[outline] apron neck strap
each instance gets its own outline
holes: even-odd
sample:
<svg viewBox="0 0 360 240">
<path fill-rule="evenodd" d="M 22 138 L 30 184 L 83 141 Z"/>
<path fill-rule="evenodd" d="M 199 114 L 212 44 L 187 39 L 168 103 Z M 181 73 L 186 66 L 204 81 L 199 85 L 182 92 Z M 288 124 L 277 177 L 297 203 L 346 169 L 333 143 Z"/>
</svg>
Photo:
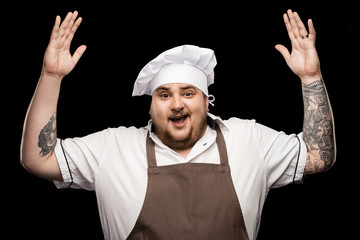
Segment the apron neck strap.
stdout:
<svg viewBox="0 0 360 240">
<path fill-rule="evenodd" d="M 157 166 L 155 154 L 155 144 L 153 140 L 152 140 L 150 136 L 150 132 L 149 130 L 147 134 L 146 145 L 146 151 L 147 155 L 148 167 L 155 167 Z"/>
<path fill-rule="evenodd" d="M 218 148 L 219 155 L 220 157 L 220 161 L 221 165 L 228 165 L 228 157 L 226 145 L 224 138 L 224 137 L 221 130 L 220 129 L 219 124 L 216 124 L 215 129 L 217 133 L 216 141 Z"/>
</svg>

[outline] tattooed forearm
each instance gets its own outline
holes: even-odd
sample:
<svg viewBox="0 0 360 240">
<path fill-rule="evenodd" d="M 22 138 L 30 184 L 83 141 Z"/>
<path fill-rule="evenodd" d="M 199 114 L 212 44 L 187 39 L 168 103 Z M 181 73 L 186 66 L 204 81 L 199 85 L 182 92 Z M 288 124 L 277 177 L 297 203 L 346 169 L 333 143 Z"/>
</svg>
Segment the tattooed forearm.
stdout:
<svg viewBox="0 0 360 240">
<path fill-rule="evenodd" d="M 56 116 L 56 111 L 51 117 L 49 121 L 40 132 L 38 139 L 38 145 L 41 149 L 40 153 L 38 154 L 42 157 L 43 157 L 47 155 L 54 150 L 56 144 L 57 138 Z"/>
<path fill-rule="evenodd" d="M 335 158 L 335 140 L 334 138 L 333 119 L 330 105 L 324 84 L 321 80 L 305 85 L 307 84 L 302 84 L 304 104 L 304 113 L 303 134 L 304 140 L 307 146 L 308 150 L 317 154 L 308 155 L 306 166 L 306 173 L 314 173 L 324 171 L 330 168 Z"/>
</svg>

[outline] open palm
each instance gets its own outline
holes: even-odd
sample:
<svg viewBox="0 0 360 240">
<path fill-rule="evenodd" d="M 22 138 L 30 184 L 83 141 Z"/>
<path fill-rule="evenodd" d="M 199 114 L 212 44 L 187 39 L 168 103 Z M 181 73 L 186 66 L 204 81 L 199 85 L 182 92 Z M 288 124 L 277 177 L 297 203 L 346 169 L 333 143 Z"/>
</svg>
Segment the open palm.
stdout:
<svg viewBox="0 0 360 240">
<path fill-rule="evenodd" d="M 320 69 L 320 65 L 318 55 L 315 46 L 316 33 L 313 25 L 312 20 L 308 20 L 309 34 L 305 27 L 298 14 L 295 11 L 294 13 L 290 10 L 288 10 L 287 14 L 284 14 L 284 20 L 288 33 L 289 37 L 291 41 L 291 45 L 292 49 L 290 54 L 287 48 L 280 44 L 276 45 L 276 49 L 281 53 L 285 60 L 288 65 L 293 72 L 300 77 L 303 82 L 305 82 L 309 79 L 321 77 Z"/>
<path fill-rule="evenodd" d="M 57 75 L 63 77 L 72 71 L 75 66 L 86 49 L 86 45 L 81 45 L 71 56 L 70 50 L 70 46 L 74 35 L 82 20 L 81 16 L 76 20 L 78 13 L 76 10 L 74 13 L 69 12 L 60 26 L 61 18 L 57 16 L 51 35 L 49 44 L 45 52 L 43 64 L 43 71 L 44 73 Z"/>
</svg>

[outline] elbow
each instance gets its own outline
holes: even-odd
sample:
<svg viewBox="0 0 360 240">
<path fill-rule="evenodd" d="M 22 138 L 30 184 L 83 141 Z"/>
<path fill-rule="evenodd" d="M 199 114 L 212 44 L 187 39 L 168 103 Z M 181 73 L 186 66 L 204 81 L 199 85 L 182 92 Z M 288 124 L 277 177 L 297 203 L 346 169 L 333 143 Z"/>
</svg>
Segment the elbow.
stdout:
<svg viewBox="0 0 360 240">
<path fill-rule="evenodd" d="M 323 158 L 324 158 L 325 165 L 324 170 L 325 171 L 329 170 L 334 164 L 336 160 L 336 147 L 333 148 L 335 149 L 330 150 L 328 156 L 325 155 Z"/>
<path fill-rule="evenodd" d="M 23 154 L 21 154 L 20 157 L 20 165 L 25 168 L 28 172 L 32 173 L 34 171 L 35 165 L 34 167 L 36 160 L 30 157 Z"/>
<path fill-rule="evenodd" d="M 51 152 L 48 156 L 42 157 L 37 156 L 36 154 L 32 156 L 31 155 L 25 156 L 27 155 L 22 155 L 20 158 L 20 163 L 26 170 L 26 171 L 35 176 L 46 179 L 51 180 L 59 179 L 50 174 L 52 174 L 52 170 L 51 166 L 54 164 L 51 164 L 54 154 L 54 152 Z"/>
<path fill-rule="evenodd" d="M 20 165 L 25 168 L 28 172 L 32 174 L 36 174 L 38 170 L 44 162 L 47 159 L 45 158 L 41 158 L 38 154 L 37 152 L 28 151 L 25 149 L 21 149 L 20 154 Z"/>
<path fill-rule="evenodd" d="M 22 139 L 20 147 L 20 165 L 23 167 L 28 170 L 28 165 L 30 165 L 32 159 L 31 155 L 32 155 L 29 147 L 24 143 L 24 139 Z"/>
<path fill-rule="evenodd" d="M 42 158 L 40 154 L 38 148 L 26 143 L 22 142 L 20 148 L 20 165 L 26 169 L 26 170 L 32 174 L 35 174 L 42 165 L 46 160 L 48 156 L 43 157 Z"/>
<path fill-rule="evenodd" d="M 324 162 L 324 166 L 323 170 L 324 172 L 330 169 L 334 164 L 336 160 L 336 145 L 335 140 L 332 144 L 328 144 L 328 146 L 327 148 L 323 147 L 320 147 L 321 150 L 319 152 L 319 158 Z"/>
<path fill-rule="evenodd" d="M 21 146 L 20 153 L 20 165 L 26 169 L 27 169 L 26 165 L 27 165 L 29 161 L 29 157 L 26 154 L 24 148 L 23 150 L 23 146 Z"/>
<path fill-rule="evenodd" d="M 314 174 L 328 171 L 334 164 L 336 159 L 336 152 L 334 148 L 333 150 L 325 151 L 312 151 L 308 150 L 306 164 L 305 170 L 306 174 Z"/>
<path fill-rule="evenodd" d="M 56 158 L 54 149 L 49 150 L 46 155 L 44 154 L 36 148 L 32 146 L 27 146 L 22 144 L 20 151 L 20 164 L 31 174 L 45 179 L 52 180 L 57 180 L 61 181 L 62 178 L 59 166 Z"/>
<path fill-rule="evenodd" d="M 25 168 L 25 169 L 29 171 L 31 168 L 32 162 L 33 162 L 37 161 L 34 158 L 34 153 L 22 143 L 21 142 L 20 151 L 20 165 Z"/>
</svg>

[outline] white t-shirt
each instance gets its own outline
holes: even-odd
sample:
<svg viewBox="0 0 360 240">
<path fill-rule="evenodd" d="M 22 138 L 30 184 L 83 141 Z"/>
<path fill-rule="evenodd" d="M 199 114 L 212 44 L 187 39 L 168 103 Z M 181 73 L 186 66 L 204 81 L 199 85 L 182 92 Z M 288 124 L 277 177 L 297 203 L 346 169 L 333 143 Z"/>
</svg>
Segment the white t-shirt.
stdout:
<svg viewBox="0 0 360 240">
<path fill-rule="evenodd" d="M 81 138 L 58 140 L 55 151 L 64 181 L 54 183 L 59 188 L 79 188 L 87 190 L 96 191 L 99 213 L 105 239 L 126 239 L 134 226 L 139 215 L 144 201 L 147 184 L 146 136 L 152 124 L 151 119 L 146 127 L 141 128 L 129 127 L 110 128 Z M 240 204 L 248 233 L 250 239 L 256 239 L 259 227 L 262 209 L 268 192 L 271 188 L 280 187 L 290 183 L 302 181 L 306 159 L 306 147 L 301 134 L 297 135 L 293 134 L 288 135 L 283 132 L 276 131 L 258 123 L 254 120 L 245 120 L 234 118 L 223 120 L 209 113 L 209 117 L 218 123 L 225 139 L 231 171 L 231 175 Z M 216 141 L 216 131 L 208 126 L 205 134 L 194 146 L 186 159 L 165 145 L 151 132 L 150 136 L 154 140 L 156 156 L 158 166 L 191 162 L 220 164 L 219 156 Z"/>
</svg>

